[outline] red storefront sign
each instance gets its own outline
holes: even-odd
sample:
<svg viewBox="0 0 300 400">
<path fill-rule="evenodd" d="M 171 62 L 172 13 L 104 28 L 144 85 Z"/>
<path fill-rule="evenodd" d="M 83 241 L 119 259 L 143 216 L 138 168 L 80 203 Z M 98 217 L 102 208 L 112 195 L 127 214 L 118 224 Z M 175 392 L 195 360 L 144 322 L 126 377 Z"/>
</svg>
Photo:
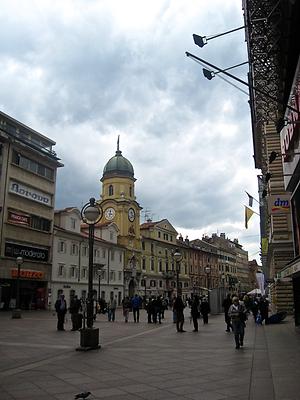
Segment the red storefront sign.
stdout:
<svg viewBox="0 0 300 400">
<path fill-rule="evenodd" d="M 33 279 L 43 279 L 44 277 L 44 273 L 43 271 L 29 270 L 20 269 L 20 278 Z M 13 269 L 12 268 L 11 273 L 12 278 L 17 278 L 18 276 L 18 269 Z"/>
<path fill-rule="evenodd" d="M 15 224 L 30 225 L 30 216 L 16 213 L 11 211 L 9 211 L 8 214 L 8 221 L 13 223 Z"/>
</svg>

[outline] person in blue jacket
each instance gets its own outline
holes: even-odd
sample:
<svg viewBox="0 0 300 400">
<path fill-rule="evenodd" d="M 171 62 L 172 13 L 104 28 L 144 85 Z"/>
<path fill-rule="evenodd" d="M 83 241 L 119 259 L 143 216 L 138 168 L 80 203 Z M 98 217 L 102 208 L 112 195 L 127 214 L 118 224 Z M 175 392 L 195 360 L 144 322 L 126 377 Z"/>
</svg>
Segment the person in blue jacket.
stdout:
<svg viewBox="0 0 300 400">
<path fill-rule="evenodd" d="M 138 324 L 139 320 L 139 312 L 141 305 L 142 300 L 141 297 L 136 294 L 135 295 L 131 301 L 132 308 L 134 320 L 135 324 L 137 322 Z"/>
</svg>

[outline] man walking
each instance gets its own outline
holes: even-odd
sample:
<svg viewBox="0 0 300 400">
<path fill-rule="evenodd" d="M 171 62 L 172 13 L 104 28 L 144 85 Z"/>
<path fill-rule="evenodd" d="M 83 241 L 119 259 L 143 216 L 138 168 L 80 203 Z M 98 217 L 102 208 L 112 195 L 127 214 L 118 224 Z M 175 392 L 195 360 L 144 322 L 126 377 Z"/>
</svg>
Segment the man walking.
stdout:
<svg viewBox="0 0 300 400">
<path fill-rule="evenodd" d="M 244 306 L 239 303 L 239 300 L 237 296 L 232 299 L 233 303 L 229 309 L 228 314 L 232 321 L 233 330 L 235 338 L 236 348 L 237 349 L 238 349 L 243 346 L 244 339 L 244 335 L 245 321 L 247 317 L 246 315 Z"/>
<path fill-rule="evenodd" d="M 229 294 L 227 294 L 227 295 L 222 304 L 222 305 L 224 309 L 226 327 L 226 332 L 230 332 L 230 329 L 234 330 L 231 324 L 231 320 L 228 314 L 229 309 L 232 303 L 231 295 Z"/>
<path fill-rule="evenodd" d="M 79 313 L 79 312 L 81 308 L 81 302 L 76 295 L 75 295 L 71 301 L 70 305 L 70 309 L 69 309 L 71 316 L 72 325 L 72 329 L 70 330 L 74 331 L 79 330 L 82 326 L 82 314 Z"/>
<path fill-rule="evenodd" d="M 173 305 L 173 311 L 177 312 L 176 313 L 176 326 L 177 332 L 185 332 L 185 330 L 183 330 L 184 320 L 184 311 L 185 305 L 182 299 L 181 294 L 178 293 Z"/>
<path fill-rule="evenodd" d="M 57 330 L 60 331 L 64 331 L 64 325 L 65 315 L 67 311 L 67 304 L 65 298 L 66 297 L 62 294 L 61 293 L 55 304 L 55 308 L 57 315 L 57 320 L 58 318 L 57 325 Z"/>
<path fill-rule="evenodd" d="M 115 320 L 115 313 L 117 305 L 116 299 L 112 297 L 109 302 L 108 305 L 108 321 L 110 322 L 114 322 Z"/>
<path fill-rule="evenodd" d="M 139 312 L 141 304 L 141 299 L 136 293 L 135 295 L 132 299 L 132 306 L 134 321 L 135 323 L 139 323 Z"/>
</svg>

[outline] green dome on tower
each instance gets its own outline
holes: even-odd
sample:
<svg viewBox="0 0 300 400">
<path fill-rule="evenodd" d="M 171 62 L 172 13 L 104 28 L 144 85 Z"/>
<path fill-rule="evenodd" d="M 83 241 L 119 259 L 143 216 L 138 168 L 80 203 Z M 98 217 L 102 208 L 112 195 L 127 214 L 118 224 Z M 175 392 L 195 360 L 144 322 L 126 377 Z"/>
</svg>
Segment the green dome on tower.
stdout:
<svg viewBox="0 0 300 400">
<path fill-rule="evenodd" d="M 129 160 L 124 157 L 123 157 L 122 153 L 119 149 L 119 138 L 118 138 L 116 154 L 108 161 L 103 170 L 103 175 L 102 179 L 104 178 L 116 176 L 124 176 L 134 178 L 134 170 L 132 165 Z"/>
</svg>

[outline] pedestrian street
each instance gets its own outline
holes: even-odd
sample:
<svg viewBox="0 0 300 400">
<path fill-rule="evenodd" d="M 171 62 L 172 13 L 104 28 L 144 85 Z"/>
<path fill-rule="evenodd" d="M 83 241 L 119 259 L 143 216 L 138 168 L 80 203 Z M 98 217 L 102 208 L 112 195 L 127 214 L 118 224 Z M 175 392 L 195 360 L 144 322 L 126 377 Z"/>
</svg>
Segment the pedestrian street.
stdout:
<svg viewBox="0 0 300 400">
<path fill-rule="evenodd" d="M 222 399 L 243 400 L 247 399 L 294 400 L 299 399 L 300 387 L 299 372 L 300 362 L 300 335 L 295 329 L 291 316 L 283 324 L 275 325 L 257 326 L 251 318 L 247 321 L 244 348 L 236 350 L 232 333 L 227 333 L 223 315 L 209 316 L 208 324 L 204 325 L 199 321 L 199 332 L 193 332 L 193 327 L 186 308 L 184 328 L 186 332 L 178 333 L 172 321 L 172 312 L 168 310 L 162 324 L 148 324 L 145 310 L 141 311 L 140 323 L 134 323 L 131 314 L 126 325 L 121 310 L 117 310 L 116 322 L 108 322 L 106 315 L 98 316 L 94 326 L 99 327 L 101 349 L 84 352 L 75 351 L 79 344 L 80 332 L 72 332 L 69 314 L 65 327 L 66 331 L 56 331 L 56 315 L 47 311 L 22 312 L 22 319 L 12 319 L 9 312 L 0 313 L 0 400 L 71 400 L 79 393 L 90 391 L 89 399 L 131 400 L 144 399 L 184 399 L 217 400 Z"/>
</svg>

